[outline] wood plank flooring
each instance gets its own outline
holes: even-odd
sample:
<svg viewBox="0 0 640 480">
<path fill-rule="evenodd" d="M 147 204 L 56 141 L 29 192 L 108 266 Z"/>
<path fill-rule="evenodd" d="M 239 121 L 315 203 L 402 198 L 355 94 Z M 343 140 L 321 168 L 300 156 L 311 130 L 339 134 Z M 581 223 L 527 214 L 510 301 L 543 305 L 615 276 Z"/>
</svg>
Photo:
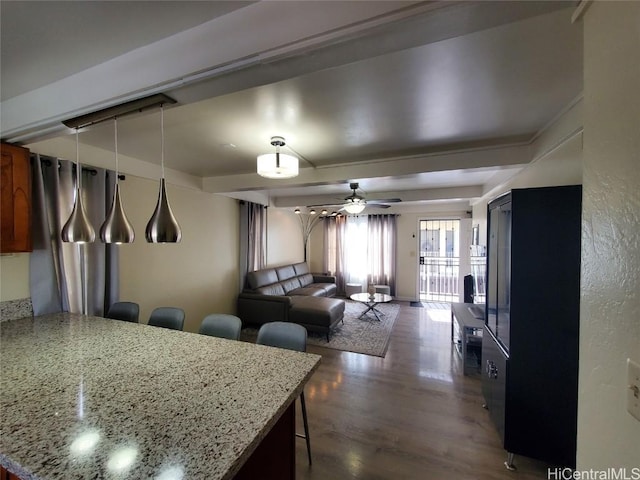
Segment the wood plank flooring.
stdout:
<svg viewBox="0 0 640 480">
<path fill-rule="evenodd" d="M 318 480 L 339 479 L 502 479 L 506 480 L 547 478 L 547 465 L 524 457 L 516 456 L 517 472 L 507 471 L 503 465 L 506 455 L 495 430 L 482 406 L 480 379 L 462 375 L 461 364 L 452 347 L 450 339 L 450 314 L 448 309 L 410 307 L 406 302 L 401 307 L 385 359 L 310 346 L 309 351 L 323 356 L 321 365 L 305 388 L 313 458 L 313 466 L 308 465 L 304 440 L 297 439 L 296 464 L 297 478 Z M 303 432 L 299 402 L 297 402 L 297 432 Z"/>
</svg>

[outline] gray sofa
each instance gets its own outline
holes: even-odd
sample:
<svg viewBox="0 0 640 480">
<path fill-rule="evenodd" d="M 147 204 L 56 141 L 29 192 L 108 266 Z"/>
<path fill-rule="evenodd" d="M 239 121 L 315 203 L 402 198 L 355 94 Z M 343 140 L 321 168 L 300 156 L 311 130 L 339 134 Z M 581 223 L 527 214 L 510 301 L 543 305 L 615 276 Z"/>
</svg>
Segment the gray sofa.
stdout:
<svg viewBox="0 0 640 480">
<path fill-rule="evenodd" d="M 244 323 L 255 325 L 276 321 L 293 322 L 302 325 L 310 331 L 325 333 L 329 342 L 332 328 L 343 319 L 345 304 L 343 300 L 333 298 L 337 290 L 334 276 L 311 274 L 306 262 L 294 264 L 254 271 L 247 274 L 247 286 L 239 296 L 237 304 L 237 313 Z"/>
</svg>

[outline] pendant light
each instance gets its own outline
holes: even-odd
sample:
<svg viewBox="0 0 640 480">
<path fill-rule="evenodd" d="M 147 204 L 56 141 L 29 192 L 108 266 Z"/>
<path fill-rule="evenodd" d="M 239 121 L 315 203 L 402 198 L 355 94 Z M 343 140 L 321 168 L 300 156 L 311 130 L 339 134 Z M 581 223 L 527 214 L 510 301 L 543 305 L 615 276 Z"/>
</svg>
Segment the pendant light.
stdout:
<svg viewBox="0 0 640 480">
<path fill-rule="evenodd" d="M 163 104 L 161 104 L 161 176 L 158 199 L 155 210 L 146 227 L 145 234 L 146 240 L 151 243 L 173 243 L 180 242 L 182 234 L 180 227 L 174 216 L 168 201 L 165 184 L 164 157 L 164 121 Z"/>
<path fill-rule="evenodd" d="M 89 243 L 95 241 L 95 232 L 91 224 L 88 219 L 87 214 L 84 208 L 82 197 L 81 186 L 82 171 L 79 162 L 79 135 L 78 128 L 76 128 L 76 177 L 75 200 L 74 206 L 71 215 L 63 227 L 61 234 L 62 241 L 66 242 L 83 243 Z"/>
<path fill-rule="evenodd" d="M 135 236 L 135 232 L 124 211 L 120 196 L 119 183 L 118 143 L 117 142 L 118 137 L 117 128 L 117 117 L 114 117 L 115 151 L 116 168 L 115 173 L 116 177 L 115 182 L 115 189 L 112 204 L 109 212 L 100 230 L 100 238 L 105 243 L 113 243 L 117 244 L 128 243 L 133 243 Z"/>
<path fill-rule="evenodd" d="M 294 156 L 280 153 L 280 147 L 285 146 L 285 141 L 283 137 L 277 136 L 271 137 L 271 144 L 276 148 L 276 152 L 264 154 L 257 157 L 257 173 L 261 176 L 266 178 L 279 179 L 293 178 L 299 174 L 298 158 Z"/>
</svg>

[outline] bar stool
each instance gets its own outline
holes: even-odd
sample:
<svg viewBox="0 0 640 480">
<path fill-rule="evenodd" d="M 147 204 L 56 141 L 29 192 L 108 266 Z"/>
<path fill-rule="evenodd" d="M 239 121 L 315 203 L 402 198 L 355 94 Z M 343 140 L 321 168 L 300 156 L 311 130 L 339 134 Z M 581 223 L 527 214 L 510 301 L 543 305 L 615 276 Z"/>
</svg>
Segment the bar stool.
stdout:
<svg viewBox="0 0 640 480">
<path fill-rule="evenodd" d="M 235 316 L 226 314 L 208 314 L 202 321 L 200 326 L 199 333 L 201 334 L 234 340 L 238 340 L 240 337 L 242 325 L 241 319 Z"/>
<path fill-rule="evenodd" d="M 258 344 L 298 351 L 302 352 L 306 352 L 307 330 L 300 325 L 294 323 L 284 322 L 271 322 L 263 325 L 259 330 L 256 342 Z M 309 464 L 312 464 L 310 441 L 305 399 L 303 390 L 300 395 L 305 435 L 295 433 L 299 438 L 304 438 L 306 442 Z"/>
<path fill-rule="evenodd" d="M 129 322 L 138 323 L 139 321 L 139 304 L 132 302 L 114 302 L 110 307 L 105 317 L 106 318 L 120 320 Z"/>
<path fill-rule="evenodd" d="M 148 325 L 183 331 L 185 314 L 182 309 L 174 307 L 158 307 L 152 311 L 151 315 L 148 322 Z"/>
</svg>

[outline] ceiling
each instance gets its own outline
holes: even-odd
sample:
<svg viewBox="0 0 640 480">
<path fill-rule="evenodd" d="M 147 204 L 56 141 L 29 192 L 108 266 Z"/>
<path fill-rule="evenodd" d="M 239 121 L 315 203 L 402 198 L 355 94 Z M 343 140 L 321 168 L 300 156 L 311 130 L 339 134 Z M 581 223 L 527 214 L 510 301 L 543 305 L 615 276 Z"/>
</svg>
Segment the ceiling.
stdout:
<svg viewBox="0 0 640 480">
<path fill-rule="evenodd" d="M 317 2 L 313 1 L 207 2 L 1 1 L 1 48 L 2 140 L 38 146 L 45 154 L 49 141 L 74 138 L 61 120 L 162 91 L 178 101 L 165 109 L 165 164 L 169 169 L 196 178 L 203 190 L 247 199 L 265 199 L 277 207 L 292 207 L 329 202 L 349 195 L 349 181 L 359 181 L 368 198 L 400 197 L 404 202 L 393 207 L 443 202 L 468 204 L 515 174 L 532 160 L 530 145 L 542 129 L 582 93 L 582 32 L 580 23 L 571 23 L 574 2 Z M 118 119 L 118 152 L 154 166 L 160 164 L 159 114 L 156 109 Z M 294 179 L 277 181 L 260 178 L 255 172 L 256 155 L 272 151 L 269 140 L 272 135 L 285 136 L 288 148 L 300 157 L 301 174 Z M 113 152 L 113 123 L 107 122 L 90 127 L 80 134 L 80 143 Z"/>
</svg>

